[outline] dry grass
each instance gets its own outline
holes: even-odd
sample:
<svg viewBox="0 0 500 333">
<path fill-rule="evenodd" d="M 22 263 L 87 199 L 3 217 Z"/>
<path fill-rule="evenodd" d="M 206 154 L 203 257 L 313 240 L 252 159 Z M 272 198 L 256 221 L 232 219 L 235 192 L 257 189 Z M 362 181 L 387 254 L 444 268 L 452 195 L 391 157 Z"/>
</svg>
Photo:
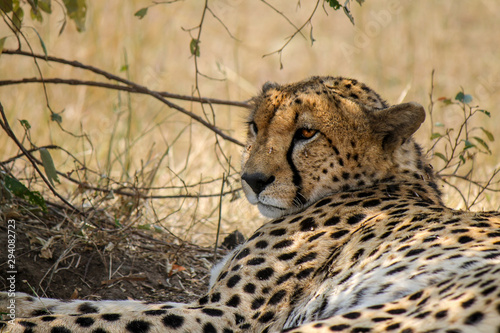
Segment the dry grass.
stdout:
<svg viewBox="0 0 500 333">
<path fill-rule="evenodd" d="M 234 100 L 248 100 L 265 81 L 289 82 L 313 75 L 342 75 L 356 78 L 367 83 L 393 104 L 401 100 L 428 104 L 432 69 L 436 70 L 434 95 L 452 97 L 463 87 L 485 109 L 491 111 L 493 118 L 477 117 L 478 125 L 489 129 L 500 141 L 499 117 L 495 107 L 500 104 L 499 20 L 500 4 L 495 0 L 471 2 L 463 0 L 429 1 L 368 1 L 361 7 L 354 3 L 352 8 L 357 24 L 354 28 L 343 13 L 319 10 L 313 20 L 315 44 L 311 47 L 308 39 L 297 36 L 282 52 L 283 69 L 279 70 L 279 55 L 261 56 L 280 48 L 295 29 L 260 1 L 214 0 L 210 5 L 237 40 L 230 37 L 220 23 L 208 14 L 201 37 L 201 56 L 198 60 L 198 68 L 204 75 L 224 80 L 212 80 L 199 76 L 199 88 L 203 96 Z M 0 87 L 0 100 L 18 137 L 24 136 L 18 120 L 25 119 L 31 123 L 30 139 L 38 146 L 54 144 L 65 148 L 97 174 L 84 173 L 65 152 L 52 151 L 58 170 L 103 186 L 109 177 L 125 184 L 163 188 L 149 193 L 168 195 L 187 193 L 184 185 L 208 181 L 205 185 L 188 188 L 189 193 L 220 193 L 222 174 L 232 166 L 226 190 L 238 188 L 239 147 L 219 139 L 220 148 L 212 132 L 148 96 L 127 94 L 98 88 L 51 85 L 47 87 L 51 108 L 62 115 L 64 128 L 73 134 L 85 134 L 86 138 L 72 136 L 62 131 L 51 121 L 41 84 Z M 89 1 L 87 32 L 77 34 L 71 22 L 62 35 L 58 36 L 60 13 L 58 5 L 43 25 L 33 24 L 45 42 L 49 54 L 95 66 L 156 90 L 191 95 L 195 85 L 195 66 L 189 50 L 190 34 L 182 29 L 195 27 L 199 23 L 203 2 L 187 1 L 152 7 L 144 19 L 138 20 L 133 14 L 150 1 Z M 200 244 L 213 244 L 219 217 L 219 198 L 144 200 L 137 202 L 121 195 L 110 199 L 99 193 L 77 191 L 76 186 L 63 180 L 57 190 L 77 205 L 106 207 L 120 225 L 149 226 L 166 235 L 174 234 L 184 240 Z M 222 234 L 238 229 L 248 236 L 264 220 L 237 194 L 222 199 Z M 217 105 L 214 109 L 217 126 L 243 141 L 245 109 Z M 3 54 L 0 58 L 0 80 L 38 76 L 32 59 Z M 95 75 L 67 66 L 39 61 L 44 77 L 101 79 Z M 312 10 L 313 2 L 272 1 L 297 25 L 302 25 Z M 478 155 L 476 174 L 481 180 L 499 164 L 500 146 L 492 143 L 492 155 Z M 436 105 L 433 118 L 451 127 L 460 125 L 460 111 Z M 43 188 L 23 161 L 19 160 L 12 167 L 17 176 L 35 189 Z M 5 160 L 19 152 L 3 132 L 0 159 Z M 473 209 L 499 209 L 498 194 L 491 194 Z M 42 53 L 35 31 L 25 28 L 25 32 L 37 53 Z M 430 147 L 428 120 L 418 135 L 419 141 Z M 199 114 L 204 114 L 197 103 L 177 102 L 182 106 Z M 451 206 L 464 207 L 458 196 L 452 194 L 446 198 Z M 16 48 L 15 38 L 8 38 L 5 48 Z M 0 25 L 0 37 L 10 34 L 4 25 Z M 129 71 L 119 72 L 126 63 Z M 211 120 L 211 108 L 205 107 Z M 165 189 L 176 185 L 182 189 Z"/>
</svg>

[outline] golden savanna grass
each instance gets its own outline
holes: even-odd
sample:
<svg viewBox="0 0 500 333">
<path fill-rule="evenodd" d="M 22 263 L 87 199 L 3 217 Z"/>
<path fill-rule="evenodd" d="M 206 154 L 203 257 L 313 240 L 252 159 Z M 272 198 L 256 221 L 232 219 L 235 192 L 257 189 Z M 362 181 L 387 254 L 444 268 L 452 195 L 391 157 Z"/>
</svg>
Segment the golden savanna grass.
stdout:
<svg viewBox="0 0 500 333">
<path fill-rule="evenodd" d="M 286 46 L 281 54 L 264 55 L 280 49 L 295 29 L 286 19 L 261 1 L 214 0 L 207 2 L 224 26 L 209 13 L 205 16 L 200 41 L 198 87 L 202 96 L 238 101 L 248 100 L 267 81 L 286 82 L 299 80 L 312 75 L 340 75 L 356 78 L 370 85 L 392 104 L 402 101 L 416 101 L 428 107 L 432 73 L 435 69 L 433 97 L 453 97 L 462 89 L 474 98 L 473 103 L 491 112 L 491 119 L 481 114 L 474 118 L 471 126 L 482 126 L 498 139 L 489 143 L 492 155 L 480 154 L 476 157 L 474 177 L 485 180 L 500 162 L 500 117 L 497 106 L 500 101 L 500 2 L 493 0 L 471 1 L 462 0 L 424 1 L 396 0 L 382 1 L 368 0 L 361 7 L 355 2 L 351 7 L 356 24 L 352 25 L 343 13 L 319 6 L 310 24 Z M 160 195 L 193 194 L 216 194 L 221 192 L 221 175 L 230 175 L 222 190 L 228 191 L 239 188 L 238 172 L 241 147 L 218 138 L 206 128 L 149 96 L 83 86 L 47 85 L 48 102 L 55 112 L 61 112 L 63 128 L 77 136 L 65 133 L 51 120 L 42 84 L 0 86 L 0 101 L 17 136 L 22 139 L 24 132 L 18 120 L 25 119 L 31 124 L 30 137 L 36 146 L 55 144 L 67 150 L 97 174 L 84 173 L 69 155 L 59 150 L 51 150 L 57 170 L 105 188 L 108 178 L 137 187 L 164 188 L 143 193 Z M 81 62 L 130 79 L 153 90 L 197 96 L 195 63 L 189 45 L 199 30 L 189 30 L 200 23 L 204 2 L 196 0 L 154 5 L 141 20 L 133 15 L 138 9 L 151 5 L 149 1 L 109 1 L 89 1 L 85 33 L 78 33 L 70 21 L 62 34 L 58 35 L 63 15 L 59 6 L 53 2 L 54 12 L 41 25 L 26 18 L 24 32 L 36 53 L 43 53 L 34 28 L 40 34 L 50 55 Z M 165 234 L 173 233 L 182 239 L 201 244 L 214 244 L 221 205 L 221 233 L 225 234 L 237 229 L 248 235 L 265 220 L 238 193 L 220 198 L 157 199 L 136 201 L 119 195 L 111 199 L 102 193 L 78 192 L 75 185 L 63 180 L 55 188 L 77 206 L 106 208 L 119 224 L 154 228 Z M 243 142 L 246 112 L 244 108 L 215 105 L 201 108 L 199 103 L 171 100 L 187 109 L 207 118 L 230 135 Z M 40 76 L 31 58 L 4 54 L 0 58 L 0 80 Z M 268 1 L 298 27 L 308 20 L 316 1 Z M 38 64 L 45 78 L 66 78 L 107 81 L 98 75 L 68 66 L 39 60 Z M 437 103 L 434 107 L 434 122 L 441 122 L 451 129 L 461 124 L 461 109 Z M 25 183 L 48 194 L 41 182 L 34 180 L 34 171 L 19 160 L 14 165 L 14 174 Z M 18 154 L 19 149 L 1 132 L 0 161 Z M 491 191 L 472 209 L 499 209 L 500 196 Z M 427 148 L 431 147 L 429 117 L 416 137 Z M 4 24 L 0 24 L 0 37 L 9 36 L 4 48 L 17 48 L 16 40 Z M 458 195 L 446 187 L 448 205 L 461 208 L 465 206 Z M 311 47 L 311 28 L 315 42 Z M 207 184 L 187 187 L 202 182 Z M 438 167 L 440 159 L 433 160 Z"/>
</svg>

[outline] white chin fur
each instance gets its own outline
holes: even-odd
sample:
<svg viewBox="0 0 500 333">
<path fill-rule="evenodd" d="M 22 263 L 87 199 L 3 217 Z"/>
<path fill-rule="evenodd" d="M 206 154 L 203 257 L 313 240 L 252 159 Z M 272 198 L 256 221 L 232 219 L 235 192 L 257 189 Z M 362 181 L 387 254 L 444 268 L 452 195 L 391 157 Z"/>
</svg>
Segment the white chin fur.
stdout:
<svg viewBox="0 0 500 333">
<path fill-rule="evenodd" d="M 278 218 L 290 213 L 288 210 L 281 209 L 267 205 L 262 204 L 258 202 L 258 208 L 261 214 L 266 217 L 273 218 Z"/>
<path fill-rule="evenodd" d="M 268 217 L 273 219 L 281 217 L 292 213 L 298 210 L 293 209 L 279 208 L 271 205 L 263 204 L 255 194 L 243 180 L 242 182 L 242 186 L 246 197 L 249 203 L 253 205 L 257 205 L 260 212 L 263 216 Z"/>
</svg>

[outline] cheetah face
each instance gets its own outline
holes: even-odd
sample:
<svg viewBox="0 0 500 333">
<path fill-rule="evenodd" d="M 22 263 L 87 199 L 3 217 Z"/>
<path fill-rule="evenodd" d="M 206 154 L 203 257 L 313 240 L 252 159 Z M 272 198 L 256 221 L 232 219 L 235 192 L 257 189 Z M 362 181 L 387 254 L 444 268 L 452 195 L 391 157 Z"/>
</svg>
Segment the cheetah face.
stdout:
<svg viewBox="0 0 500 333">
<path fill-rule="evenodd" d="M 363 84 L 343 78 L 317 77 L 312 79 L 289 85 L 266 84 L 261 95 L 254 99 L 255 107 L 249 118 L 247 141 L 242 160 L 242 186 L 249 202 L 257 206 L 263 215 L 273 218 L 298 212 L 324 196 L 334 193 L 368 186 L 392 172 L 397 164 L 394 157 L 395 152 L 418 127 L 425 117 L 424 109 L 415 103 L 403 104 L 388 108 L 378 95 Z"/>
</svg>

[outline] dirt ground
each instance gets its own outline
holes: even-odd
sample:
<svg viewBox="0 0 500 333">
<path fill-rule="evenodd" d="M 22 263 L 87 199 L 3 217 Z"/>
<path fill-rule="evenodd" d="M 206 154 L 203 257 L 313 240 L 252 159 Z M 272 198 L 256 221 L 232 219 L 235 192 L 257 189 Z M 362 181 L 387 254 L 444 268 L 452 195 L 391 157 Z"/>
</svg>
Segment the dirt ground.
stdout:
<svg viewBox="0 0 500 333">
<path fill-rule="evenodd" d="M 16 290 L 36 296 L 64 299 L 133 299 L 157 302 L 166 301 L 189 302 L 204 294 L 207 289 L 210 268 L 214 260 L 214 249 L 201 247 L 156 235 L 154 232 L 146 230 L 116 228 L 107 218 L 102 218 L 94 211 L 91 217 L 72 214 L 61 206 L 53 204 L 48 204 L 48 212 L 44 213 L 19 201 L 0 205 L 0 217 L 5 221 L 14 219 L 16 228 L 15 258 L 16 270 Z M 0 270 L 7 273 L 6 246 L 1 251 Z M 0 225 L 1 244 L 6 244 L 7 222 Z M 0 274 L 0 290 L 8 290 L 6 274 Z M 217 252 L 217 260 L 227 253 L 227 249 L 220 248 Z"/>
</svg>

